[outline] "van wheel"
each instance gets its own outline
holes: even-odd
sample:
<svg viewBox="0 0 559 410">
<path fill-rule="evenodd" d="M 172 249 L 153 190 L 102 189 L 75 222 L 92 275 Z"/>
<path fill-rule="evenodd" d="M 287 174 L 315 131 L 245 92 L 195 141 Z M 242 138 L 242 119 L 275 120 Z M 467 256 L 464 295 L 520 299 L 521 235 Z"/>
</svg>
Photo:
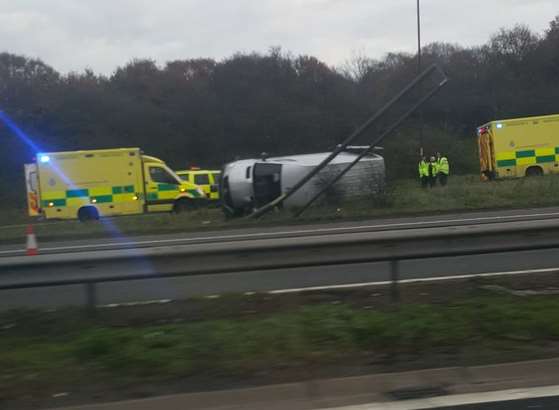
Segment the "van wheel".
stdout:
<svg viewBox="0 0 559 410">
<path fill-rule="evenodd" d="M 192 200 L 184 199 L 180 199 L 174 203 L 173 212 L 177 214 L 188 212 L 192 211 L 193 210 L 197 208 Z"/>
<path fill-rule="evenodd" d="M 88 207 L 83 207 L 79 209 L 78 214 L 78 219 L 82 222 L 97 220 L 99 219 L 99 215 L 98 211 L 95 207 L 87 206 Z"/>
<path fill-rule="evenodd" d="M 525 175 L 528 177 L 542 176 L 543 175 L 543 171 L 542 168 L 536 166 L 534 167 L 529 167 L 526 171 Z"/>
</svg>

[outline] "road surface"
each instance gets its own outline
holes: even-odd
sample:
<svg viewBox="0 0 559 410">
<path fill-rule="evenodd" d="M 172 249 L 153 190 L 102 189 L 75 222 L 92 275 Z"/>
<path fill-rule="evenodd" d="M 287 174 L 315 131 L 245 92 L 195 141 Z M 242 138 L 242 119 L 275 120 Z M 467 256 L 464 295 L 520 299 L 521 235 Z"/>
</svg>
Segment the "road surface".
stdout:
<svg viewBox="0 0 559 410">
<path fill-rule="evenodd" d="M 431 230 L 444 229 L 456 232 L 475 229 L 475 226 L 508 225 L 539 223 L 542 227 L 558 222 L 559 208 L 549 208 L 544 210 L 530 210 L 499 212 L 495 211 L 482 213 L 379 220 L 371 222 L 357 222 L 309 226 L 283 227 L 183 235 L 134 238 L 127 242 L 94 239 L 80 242 L 53 244 L 50 249 L 55 258 L 71 255 L 75 256 L 94 251 L 95 253 L 120 252 L 122 247 L 155 247 L 162 248 L 211 242 L 208 246 L 219 246 L 225 243 L 260 241 L 264 239 L 274 243 L 297 238 L 299 242 L 305 237 L 320 237 L 326 240 L 338 236 L 359 234 L 372 231 L 372 235 L 382 237 L 395 232 L 404 237 L 411 233 L 423 231 L 430 235 Z M 263 271 L 247 271 L 238 273 L 195 275 L 186 277 L 103 283 L 97 285 L 99 305 L 155 300 L 180 299 L 195 296 L 245 292 L 296 291 L 311 287 L 335 287 L 362 284 L 372 284 L 389 280 L 389 265 L 385 262 L 303 268 L 286 268 Z M 538 250 L 521 252 L 401 261 L 400 280 L 447 278 L 465 275 L 489 274 L 559 268 L 559 253 L 555 250 Z M 19 307 L 51 307 L 65 305 L 82 305 L 85 299 L 84 287 L 80 284 L 71 286 L 3 291 L 0 298 L 0 309 Z M 147 258 L 123 259 L 99 267 L 92 263 L 65 269 L 64 278 L 69 279 L 102 276 L 119 276 L 131 273 L 141 275 L 158 273 Z M 0 285 L 21 282 L 45 281 L 60 275 L 61 266 L 50 264 L 21 276 L 21 272 L 4 269 L 0 276 Z M 7 256 L 21 251 L 6 247 L 1 250 L 4 256 L 0 261 L 9 261 Z M 364 247 L 360 254 L 368 257 L 372 249 Z M 316 256 L 319 249 L 302 251 Z M 335 252 L 338 248 L 332 246 L 328 252 Z M 446 242 L 439 242 L 439 246 L 446 247 Z M 526 236 L 526 243 L 530 243 L 530 237 Z M 178 270 L 184 265 L 181 259 Z M 196 261 L 195 270 L 200 265 Z"/>
<path fill-rule="evenodd" d="M 152 279 L 138 281 L 103 283 L 98 285 L 98 304 L 127 303 L 139 301 L 169 299 L 180 299 L 193 296 L 223 294 L 221 293 L 285 290 L 297 290 L 303 288 L 321 286 L 329 287 L 343 285 L 376 282 L 383 282 L 389 279 L 389 263 L 381 262 L 307 268 L 283 269 L 225 274 L 199 275 L 179 278 Z M 429 278 L 441 278 L 475 274 L 559 268 L 559 253 L 555 250 L 534 251 L 458 257 L 403 261 L 400 267 L 400 276 L 402 280 Z M 15 307 L 49 307 L 70 304 L 83 304 L 85 295 L 83 285 L 72 286 L 3 291 L 0 300 L 0 309 Z M 40 273 L 37 278 L 29 277 L 25 279 L 30 281 L 44 279 L 50 274 L 56 274 L 56 267 L 51 267 Z M 0 284 L 13 282 L 16 278 L 10 274 L 0 275 Z M 139 264 L 137 273 L 151 273 L 150 264 Z M 118 268 L 107 274 L 120 275 Z M 83 272 L 76 272 L 76 276 L 83 275 Z"/>
<path fill-rule="evenodd" d="M 421 229 L 433 227 L 459 226 L 505 222 L 550 220 L 559 218 L 559 207 L 551 208 L 513 210 L 483 211 L 440 215 L 396 218 L 387 218 L 355 222 L 341 222 L 324 224 L 242 228 L 217 231 L 206 231 L 194 233 L 152 235 L 142 236 L 126 236 L 84 239 L 63 241 L 45 242 L 39 237 L 39 246 L 41 254 L 52 253 L 65 253 L 98 250 L 153 247 L 198 243 L 210 243 L 284 237 L 295 237 L 315 235 L 319 236 L 349 232 L 361 232 Z M 0 257 L 15 256 L 25 254 L 25 239 L 22 226 L 22 243 L 0 245 Z M 0 238 L 2 233 L 2 229 L 0 225 Z"/>
</svg>

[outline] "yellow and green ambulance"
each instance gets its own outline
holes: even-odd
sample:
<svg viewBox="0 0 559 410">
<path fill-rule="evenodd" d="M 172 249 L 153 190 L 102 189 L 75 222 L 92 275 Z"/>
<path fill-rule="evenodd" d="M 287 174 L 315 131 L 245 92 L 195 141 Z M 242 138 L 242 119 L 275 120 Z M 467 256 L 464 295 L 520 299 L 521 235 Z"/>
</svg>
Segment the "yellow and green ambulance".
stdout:
<svg viewBox="0 0 559 410">
<path fill-rule="evenodd" d="M 478 144 L 482 179 L 490 179 L 506 177 L 512 177 L 535 176 L 547 174 L 559 173 L 559 115 L 548 115 L 542 116 L 492 121 L 477 128 Z"/>
<path fill-rule="evenodd" d="M 163 212 L 167 211 L 182 212 L 195 207 L 200 199 L 204 199 L 205 195 L 201 188 L 181 179 L 160 159 L 143 154 L 139 148 L 120 148 L 114 149 L 41 153 L 37 154 L 35 163 L 25 165 L 25 171 L 29 214 L 33 216 L 40 215 L 48 219 L 79 219 L 83 221 L 94 219 L 104 216 L 129 215 L 150 212 Z"/>
<path fill-rule="evenodd" d="M 221 175 L 221 171 L 217 170 L 206 170 L 194 167 L 188 170 L 181 170 L 176 172 L 179 177 L 185 181 L 192 183 L 200 187 L 204 192 L 209 200 L 214 201 L 219 200 L 220 196 L 219 191 L 219 187 Z"/>
</svg>

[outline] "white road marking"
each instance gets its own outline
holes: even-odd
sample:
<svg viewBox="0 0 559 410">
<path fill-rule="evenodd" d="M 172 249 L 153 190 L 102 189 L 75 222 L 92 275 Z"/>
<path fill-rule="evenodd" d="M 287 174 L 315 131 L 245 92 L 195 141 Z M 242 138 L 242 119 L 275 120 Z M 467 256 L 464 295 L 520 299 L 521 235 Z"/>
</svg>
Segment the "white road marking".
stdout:
<svg viewBox="0 0 559 410">
<path fill-rule="evenodd" d="M 424 399 L 377 403 L 331 408 L 328 410 L 405 410 L 432 409 L 440 407 L 447 407 L 456 406 L 499 402 L 504 401 L 533 399 L 559 396 L 559 385 L 552 386 L 529 388 L 513 389 L 490 392 L 462 394 L 444 396 Z"/>
<path fill-rule="evenodd" d="M 500 222 L 525 218 L 535 218 L 559 216 L 559 212 L 546 213 L 524 214 L 513 215 L 470 218 L 452 219 L 444 219 L 440 220 L 397 223 L 329 228 L 321 228 L 300 230 L 282 231 L 272 233 L 268 232 L 211 236 L 188 238 L 182 238 L 164 239 L 137 241 L 128 241 L 120 242 L 116 241 L 105 243 L 55 247 L 41 247 L 40 251 L 61 251 L 97 248 L 109 248 L 117 246 L 134 246 L 157 245 L 180 243 L 188 243 L 202 241 L 208 241 L 238 239 L 243 238 L 250 239 L 274 235 L 274 237 L 289 235 L 332 233 L 342 231 L 354 231 L 385 228 L 396 228 L 415 227 L 423 225 L 427 226 L 432 225 L 465 222 L 497 221 Z M 3 250 L 0 254 L 7 254 L 22 253 L 25 251 L 11 250 Z"/>
<path fill-rule="evenodd" d="M 492 277 L 516 275 L 529 274 L 535 274 L 559 272 L 559 267 L 551 268 L 503 272 L 486 273 L 448 276 L 429 278 L 423 278 L 403 280 L 398 281 L 401 284 L 407 284 L 425 282 L 431 282 L 460 279 L 465 279 L 479 277 Z M 283 294 L 325 290 L 346 289 L 373 286 L 383 286 L 390 285 L 391 281 L 377 281 L 375 282 L 369 282 L 324 286 L 318 286 L 299 288 L 273 290 L 265 292 L 259 292 L 251 291 L 243 292 L 244 296 L 252 296 L 259 293 L 278 294 Z M 175 301 L 171 299 L 157 299 L 152 300 L 118 303 L 112 303 L 104 305 L 98 305 L 99 308 L 114 308 L 122 306 L 135 306 L 155 304 L 165 304 Z M 203 297 L 207 299 L 218 299 L 223 295 L 219 294 L 210 294 Z"/>
<path fill-rule="evenodd" d="M 549 268 L 526 270 L 502 272 L 479 273 L 475 274 L 454 275 L 425 278 L 399 280 L 399 284 L 409 284 L 425 282 L 429 282 L 444 281 L 460 279 L 467 279 L 483 277 L 489 277 L 510 276 L 526 274 L 535 274 L 559 272 L 559 267 L 554 268 Z M 373 286 L 383 286 L 390 285 L 392 281 L 376 281 L 374 282 L 368 282 L 320 286 L 315 286 L 299 288 L 284 289 L 268 291 L 269 294 L 277 294 L 296 293 L 310 291 L 332 290 L 364 287 Z"/>
<path fill-rule="evenodd" d="M 98 305 L 95 307 L 100 308 L 111 308 L 124 307 L 139 306 L 157 304 L 165 304 L 173 302 L 173 300 L 171 299 L 158 299 L 156 300 L 137 301 L 133 302 L 115 303 L 114 303 L 103 305 Z"/>
</svg>

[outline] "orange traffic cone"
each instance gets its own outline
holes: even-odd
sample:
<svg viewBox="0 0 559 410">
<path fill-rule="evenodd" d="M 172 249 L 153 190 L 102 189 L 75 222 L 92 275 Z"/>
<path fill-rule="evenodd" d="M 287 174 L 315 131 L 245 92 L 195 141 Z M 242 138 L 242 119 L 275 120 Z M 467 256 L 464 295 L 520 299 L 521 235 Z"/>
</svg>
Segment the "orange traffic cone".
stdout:
<svg viewBox="0 0 559 410">
<path fill-rule="evenodd" d="M 29 257 L 30 256 L 38 255 L 38 249 L 36 237 L 32 225 L 28 225 L 26 232 L 27 240 L 26 249 L 26 253 Z"/>
</svg>

